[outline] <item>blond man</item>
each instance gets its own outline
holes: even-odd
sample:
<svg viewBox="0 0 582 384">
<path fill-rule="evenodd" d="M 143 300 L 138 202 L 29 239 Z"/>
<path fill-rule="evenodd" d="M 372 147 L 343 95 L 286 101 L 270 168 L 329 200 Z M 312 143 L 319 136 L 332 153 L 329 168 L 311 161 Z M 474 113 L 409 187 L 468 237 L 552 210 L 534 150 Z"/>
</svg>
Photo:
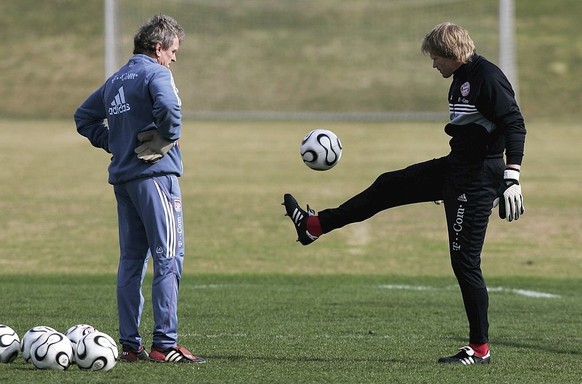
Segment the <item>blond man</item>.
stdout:
<svg viewBox="0 0 582 384">
<path fill-rule="evenodd" d="M 366 189 L 335 208 L 326 209 L 316 213 L 308 207 L 304 211 L 291 194 L 284 194 L 285 209 L 294 224 L 300 244 L 308 245 L 324 234 L 349 224 L 363 221 L 382 211 L 398 206 L 426 202 L 443 201 L 446 216 L 451 264 L 460 288 L 469 325 L 468 343 L 454 355 L 439 358 L 437 362 L 468 365 L 490 363 L 488 327 L 488 292 L 481 268 L 481 253 L 492 208 L 499 203 L 499 216 L 510 221 L 517 220 L 524 211 L 519 175 L 523 157 L 526 131 L 523 117 L 517 104 L 511 84 L 499 68 L 476 53 L 474 44 L 466 29 L 448 22 L 435 26 L 423 39 L 421 51 L 430 57 L 433 67 L 439 71 L 443 78 L 452 78 L 448 96 L 450 120 L 443 130 L 450 136 L 450 151 L 447 155 L 382 174 Z"/>
</svg>

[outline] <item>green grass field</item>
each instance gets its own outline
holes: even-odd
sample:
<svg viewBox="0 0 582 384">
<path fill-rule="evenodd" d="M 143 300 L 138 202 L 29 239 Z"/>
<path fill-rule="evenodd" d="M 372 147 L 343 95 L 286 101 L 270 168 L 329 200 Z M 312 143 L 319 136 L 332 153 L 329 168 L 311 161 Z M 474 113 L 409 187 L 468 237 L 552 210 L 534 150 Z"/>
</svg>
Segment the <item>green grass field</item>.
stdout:
<svg viewBox="0 0 582 384">
<path fill-rule="evenodd" d="M 291 192 L 317 209 L 333 206 L 369 185 L 379 173 L 447 153 L 447 140 L 439 123 L 362 124 L 358 123 L 186 122 L 182 143 L 186 173 L 181 181 L 184 201 L 187 249 L 180 304 L 180 342 L 210 361 L 203 367 L 146 364 L 120 365 L 108 373 L 83 372 L 73 366 L 66 372 L 40 371 L 18 359 L 14 364 L 0 364 L 0 382 L 21 383 L 41 382 L 88 383 L 198 382 L 202 383 L 287 382 L 446 383 L 464 381 L 488 383 L 578 383 L 581 376 L 582 274 L 580 229 L 582 222 L 580 151 L 574 143 L 582 142 L 582 133 L 576 125 L 535 121 L 528 125 L 527 153 L 522 178 L 527 212 L 518 222 L 508 223 L 493 215 L 482 262 L 491 290 L 491 342 L 494 362 L 486 367 L 454 367 L 437 365 L 435 360 L 466 343 L 467 327 L 460 296 L 449 266 L 443 208 L 429 203 L 397 208 L 330 234 L 307 248 L 295 243 L 295 233 L 281 206 L 282 193 Z M 33 325 L 49 325 L 62 331 L 75 324 L 87 322 L 117 338 L 115 279 L 118 246 L 114 196 L 106 181 L 108 156 L 76 134 L 72 121 L 28 121 L 0 120 L 0 140 L 2 192 L 0 202 L 0 291 L 3 295 L 0 322 L 12 326 L 21 336 Z M 300 162 L 298 142 L 309 129 L 325 126 L 339 134 L 345 147 L 342 161 L 336 168 L 324 173 L 311 171 Z M 151 308 L 147 300 L 142 329 L 146 344 L 150 344 Z M 144 293 L 149 297 L 150 272 Z"/>
<path fill-rule="evenodd" d="M 316 383 L 579 383 L 582 376 L 582 261 L 581 132 L 579 125 L 581 85 L 580 47 L 580 0 L 515 1 L 520 104 L 528 122 L 527 150 L 522 179 L 527 213 L 514 224 L 492 217 L 482 263 L 491 292 L 490 331 L 493 362 L 487 367 L 438 366 L 436 358 L 452 353 L 466 342 L 467 326 L 459 292 L 449 265 L 443 207 L 429 204 L 400 207 L 328 235 L 307 248 L 300 246 L 280 204 L 286 191 L 318 210 L 337 205 L 369 185 L 382 172 L 446 154 L 448 142 L 439 123 L 186 122 L 182 142 L 186 173 L 182 179 L 187 250 L 180 302 L 180 342 L 210 361 L 203 367 L 147 364 L 119 364 L 108 373 L 84 372 L 73 366 L 67 372 L 39 371 L 19 357 L 13 364 L 0 364 L 0 383 Z M 21 336 L 34 325 L 48 325 L 62 331 L 77 323 L 89 323 L 117 338 L 115 283 L 118 254 L 116 211 L 112 188 L 106 183 L 108 156 L 77 135 L 70 117 L 80 101 L 103 82 L 103 1 L 0 1 L 0 22 L 8 49 L 0 64 L 4 98 L 0 108 L 0 269 L 0 324 L 11 325 Z M 137 12 L 147 4 L 184 21 L 188 36 L 174 69 L 184 101 L 195 110 L 383 111 L 390 110 L 442 110 L 448 82 L 439 78 L 417 49 L 423 32 L 449 17 L 473 30 L 479 51 L 495 60 L 496 46 L 488 32 L 496 30 L 493 10 L 498 1 L 432 3 L 427 1 L 281 2 L 261 9 L 266 2 L 176 2 L 124 0 L 124 6 Z M 334 130 L 341 137 L 345 151 L 340 165 L 328 172 L 312 172 L 299 161 L 298 144 L 305 133 L 318 126 Z M 145 287 L 146 305 L 142 328 L 146 345 L 151 342 L 150 270 Z M 404 23 L 418 30 L 408 37 L 392 31 Z"/>
</svg>

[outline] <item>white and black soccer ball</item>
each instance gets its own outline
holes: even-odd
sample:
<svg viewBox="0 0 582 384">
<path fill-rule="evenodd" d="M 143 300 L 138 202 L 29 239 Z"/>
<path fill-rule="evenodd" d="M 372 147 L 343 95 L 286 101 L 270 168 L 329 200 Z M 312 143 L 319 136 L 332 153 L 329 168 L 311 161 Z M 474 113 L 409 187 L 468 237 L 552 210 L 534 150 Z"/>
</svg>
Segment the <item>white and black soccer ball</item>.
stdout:
<svg viewBox="0 0 582 384">
<path fill-rule="evenodd" d="M 0 363 L 10 363 L 14 361 L 18 355 L 20 347 L 20 339 L 17 333 L 9 326 L 0 324 Z"/>
<path fill-rule="evenodd" d="M 51 327 L 47 326 L 36 326 L 29 329 L 24 335 L 21 341 L 20 351 L 24 360 L 27 363 L 31 362 L 30 350 L 32 343 L 38 339 L 43 335 L 48 332 L 56 332 L 56 330 Z"/>
<path fill-rule="evenodd" d="M 300 153 L 303 161 L 310 169 L 321 171 L 328 170 L 334 167 L 340 160 L 342 153 L 342 145 L 337 135 L 330 130 L 322 129 L 315 129 L 307 134 L 300 143 Z"/>
<path fill-rule="evenodd" d="M 97 331 L 92 325 L 86 324 L 78 324 L 71 327 L 65 332 L 65 336 L 69 339 L 72 345 L 73 353 L 73 357 L 72 362 L 76 362 L 76 347 L 78 342 L 85 336 L 90 333 Z"/>
<path fill-rule="evenodd" d="M 110 371 L 116 364 L 119 352 L 117 345 L 111 336 L 103 332 L 95 331 L 86 335 L 77 343 L 76 358 L 76 363 L 79 368 L 83 370 L 100 371 Z"/>
<path fill-rule="evenodd" d="M 73 352 L 70 340 L 63 333 L 50 331 L 45 333 L 32 343 L 30 350 L 30 354 L 31 360 L 35 367 L 39 369 L 65 370 L 70 366 Z"/>
</svg>

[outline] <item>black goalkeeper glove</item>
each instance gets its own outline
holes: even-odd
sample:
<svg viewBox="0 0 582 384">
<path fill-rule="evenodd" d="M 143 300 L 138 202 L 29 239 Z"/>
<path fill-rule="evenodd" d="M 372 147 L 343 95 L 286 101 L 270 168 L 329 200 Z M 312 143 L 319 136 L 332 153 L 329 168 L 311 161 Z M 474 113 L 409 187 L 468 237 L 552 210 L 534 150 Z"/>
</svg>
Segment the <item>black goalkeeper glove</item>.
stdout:
<svg viewBox="0 0 582 384">
<path fill-rule="evenodd" d="M 520 171 L 515 169 L 507 168 L 504 173 L 504 181 L 498 197 L 494 202 L 494 207 L 499 206 L 499 218 L 506 219 L 510 222 L 518 219 L 525 211 L 522 192 L 519 182 Z"/>
<path fill-rule="evenodd" d="M 176 143 L 162 138 L 157 130 L 148 130 L 150 131 L 140 132 L 137 136 L 138 139 L 142 144 L 136 147 L 134 151 L 139 159 L 147 163 L 154 163 L 158 161 L 169 152 L 169 151 L 174 145 Z"/>
</svg>

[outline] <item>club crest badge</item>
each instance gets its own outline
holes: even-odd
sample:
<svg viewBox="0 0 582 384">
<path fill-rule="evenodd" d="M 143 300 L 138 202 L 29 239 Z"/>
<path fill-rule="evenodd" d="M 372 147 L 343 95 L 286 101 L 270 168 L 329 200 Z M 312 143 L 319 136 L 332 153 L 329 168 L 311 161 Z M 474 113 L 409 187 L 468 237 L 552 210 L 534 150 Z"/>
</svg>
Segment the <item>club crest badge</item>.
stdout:
<svg viewBox="0 0 582 384">
<path fill-rule="evenodd" d="M 182 210 L 182 204 L 180 199 L 175 199 L 174 202 L 174 208 L 176 212 L 181 212 Z"/>
<path fill-rule="evenodd" d="M 460 88 L 461 94 L 463 97 L 467 97 L 469 95 L 470 91 L 470 83 L 468 82 L 466 82 L 462 84 Z"/>
</svg>

